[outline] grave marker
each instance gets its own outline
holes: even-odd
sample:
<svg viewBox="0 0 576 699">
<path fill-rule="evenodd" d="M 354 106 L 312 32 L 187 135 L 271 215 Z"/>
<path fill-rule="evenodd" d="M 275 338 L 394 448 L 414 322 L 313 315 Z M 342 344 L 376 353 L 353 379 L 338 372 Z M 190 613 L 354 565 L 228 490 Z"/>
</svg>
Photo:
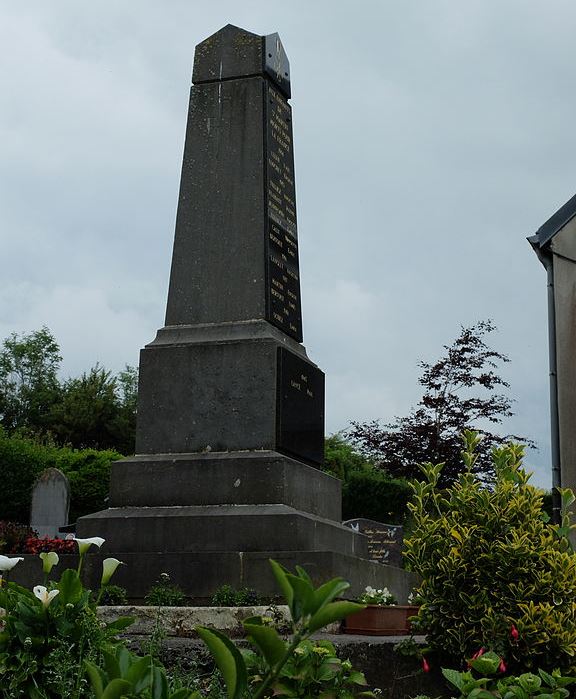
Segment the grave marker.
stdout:
<svg viewBox="0 0 576 699">
<path fill-rule="evenodd" d="M 40 537 L 59 538 L 59 528 L 67 524 L 70 504 L 70 487 L 67 477 L 59 470 L 55 468 L 47 468 L 38 478 L 33 488 L 32 495 L 30 526 L 37 531 Z"/>
</svg>

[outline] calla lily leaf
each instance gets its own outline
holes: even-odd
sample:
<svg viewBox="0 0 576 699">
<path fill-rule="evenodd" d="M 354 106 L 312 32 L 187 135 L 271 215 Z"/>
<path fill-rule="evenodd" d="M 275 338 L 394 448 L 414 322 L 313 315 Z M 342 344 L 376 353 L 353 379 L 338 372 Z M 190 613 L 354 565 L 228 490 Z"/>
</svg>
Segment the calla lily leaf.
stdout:
<svg viewBox="0 0 576 699">
<path fill-rule="evenodd" d="M 61 602 L 64 604 L 72 603 L 73 604 L 80 600 L 83 592 L 83 587 L 76 570 L 70 569 L 66 569 L 63 573 L 57 586 L 61 594 Z"/>
<path fill-rule="evenodd" d="M 226 685 L 227 693 L 229 699 L 240 699 L 243 695 L 247 686 L 247 674 L 245 664 L 241 654 L 233 643 L 223 634 L 217 631 L 208 629 L 204 627 L 196 627 L 197 632 L 209 649 L 224 679 Z"/>
<path fill-rule="evenodd" d="M 132 688 L 128 681 L 117 678 L 111 681 L 106 687 L 102 695 L 102 699 L 121 699 L 126 696 L 128 696 Z"/>
</svg>

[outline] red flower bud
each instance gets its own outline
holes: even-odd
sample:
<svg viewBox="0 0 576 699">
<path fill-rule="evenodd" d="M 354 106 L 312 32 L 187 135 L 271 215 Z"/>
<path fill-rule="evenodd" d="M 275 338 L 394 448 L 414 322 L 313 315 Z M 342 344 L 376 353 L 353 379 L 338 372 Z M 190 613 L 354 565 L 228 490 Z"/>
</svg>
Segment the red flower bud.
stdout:
<svg viewBox="0 0 576 699">
<path fill-rule="evenodd" d="M 474 660 L 478 658 L 484 654 L 485 653 L 485 649 L 486 648 L 482 647 L 471 657 L 471 660 Z"/>
<path fill-rule="evenodd" d="M 518 641 L 519 637 L 519 633 L 517 629 L 514 624 L 511 625 L 510 634 L 511 638 L 515 641 Z"/>
<path fill-rule="evenodd" d="M 422 668 L 425 673 L 430 672 L 430 666 L 426 658 L 424 656 L 422 659 Z"/>
<path fill-rule="evenodd" d="M 498 671 L 503 673 L 507 671 L 507 667 L 505 662 L 503 658 L 501 658 L 500 663 L 498 667 Z"/>
</svg>

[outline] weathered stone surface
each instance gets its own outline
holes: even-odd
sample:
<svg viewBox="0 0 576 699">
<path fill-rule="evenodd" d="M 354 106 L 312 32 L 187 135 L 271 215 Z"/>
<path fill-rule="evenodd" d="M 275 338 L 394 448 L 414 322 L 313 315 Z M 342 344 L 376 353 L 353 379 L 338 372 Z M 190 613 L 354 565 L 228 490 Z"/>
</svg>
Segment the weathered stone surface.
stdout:
<svg viewBox="0 0 576 699">
<path fill-rule="evenodd" d="M 130 507 L 114 508 L 80 518 L 77 525 L 78 535 L 82 538 L 101 536 L 108 542 L 108 548 L 118 554 L 131 551 L 202 552 L 297 550 L 324 551 L 338 551 L 351 556 L 367 557 L 367 542 L 365 537 L 338 523 L 295 510 L 285 505 L 216 505 L 212 506 L 181 506 L 134 508 Z"/>
<path fill-rule="evenodd" d="M 295 509 L 339 522 L 341 518 L 341 483 L 338 479 L 293 459 L 272 451 L 235 451 L 194 454 L 165 454 L 138 456 L 114 462 L 112 468 L 110 506 L 114 508 L 133 506 L 219 505 L 284 504 Z"/>
<path fill-rule="evenodd" d="M 47 468 L 38 478 L 32 490 L 32 496 L 30 522 L 31 527 L 42 537 L 54 538 L 59 536 L 59 527 L 66 525 L 68 521 L 70 498 L 70 488 L 68 480 L 62 472 L 55 468 Z"/>
<path fill-rule="evenodd" d="M 249 450 L 271 450 L 284 451 L 311 463 L 320 463 L 323 457 L 324 401 L 324 375 L 314 364 L 273 341 L 260 339 L 242 342 L 208 342 L 165 345 L 150 345 L 141 352 L 136 454 L 219 452 Z M 300 376 L 305 376 L 314 388 L 310 395 Z M 284 358 L 288 353 L 292 358 L 292 368 Z"/>
<path fill-rule="evenodd" d="M 135 606 L 118 606 L 98 607 L 98 617 L 109 623 L 123 616 L 135 617 L 135 623 L 129 627 L 129 636 L 151 636 L 159 626 L 167 637 L 198 638 L 195 626 L 204 626 L 226 632 L 227 635 L 237 637 L 244 635 L 243 621 L 254 616 L 270 616 L 272 609 L 267 605 L 244 607 L 167 607 Z M 290 619 L 289 611 L 287 605 L 277 605 L 274 610 L 275 620 L 286 627 Z M 331 626 L 335 632 L 337 624 Z"/>
</svg>

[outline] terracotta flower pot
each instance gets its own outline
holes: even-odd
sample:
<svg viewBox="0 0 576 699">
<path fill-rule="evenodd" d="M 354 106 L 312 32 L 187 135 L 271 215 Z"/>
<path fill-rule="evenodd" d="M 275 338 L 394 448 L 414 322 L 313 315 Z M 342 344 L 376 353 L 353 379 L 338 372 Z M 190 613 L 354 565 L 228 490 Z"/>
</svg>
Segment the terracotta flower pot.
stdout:
<svg viewBox="0 0 576 699">
<path fill-rule="evenodd" d="M 345 619 L 343 629 L 345 633 L 364 635 L 405 635 L 410 633 L 409 618 L 418 614 L 418 606 L 398 605 L 383 606 L 379 605 L 369 605 L 364 609 L 350 615 Z"/>
</svg>

